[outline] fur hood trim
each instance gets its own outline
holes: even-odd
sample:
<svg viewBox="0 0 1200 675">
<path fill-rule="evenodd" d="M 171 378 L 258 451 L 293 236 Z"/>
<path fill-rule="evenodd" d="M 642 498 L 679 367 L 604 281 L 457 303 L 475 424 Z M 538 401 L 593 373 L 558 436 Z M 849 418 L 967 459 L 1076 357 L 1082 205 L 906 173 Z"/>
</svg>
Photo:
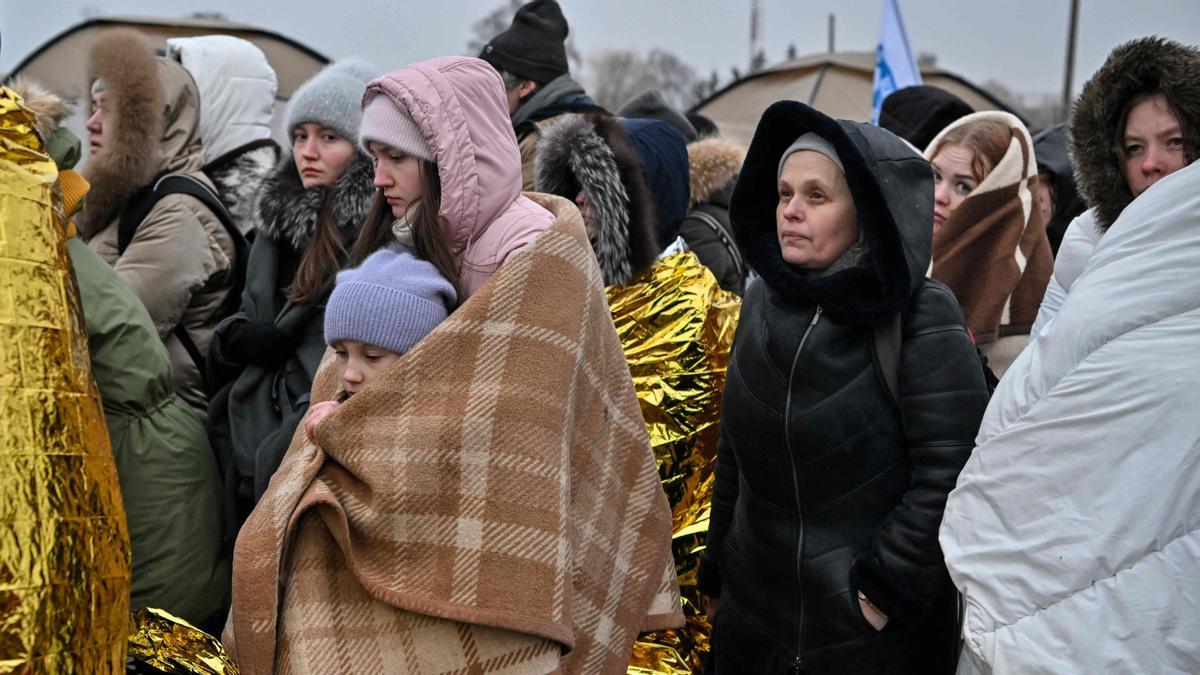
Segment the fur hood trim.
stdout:
<svg viewBox="0 0 1200 675">
<path fill-rule="evenodd" d="M 1115 142 L 1117 129 L 1123 109 L 1132 97 L 1144 91 L 1161 90 L 1171 104 L 1185 117 L 1185 153 L 1194 161 L 1200 157 L 1200 49 L 1157 37 L 1149 37 L 1130 41 L 1115 48 L 1101 67 L 1085 85 L 1072 110 L 1070 125 L 1070 147 L 1078 190 L 1089 206 L 1095 209 L 1096 220 L 1101 230 L 1107 230 L 1133 198 L 1120 169 Z"/>
<path fill-rule="evenodd" d="M 588 231 L 606 285 L 620 285 L 648 267 L 655 259 L 653 200 L 645 184 L 640 161 L 619 121 L 609 116 L 588 113 L 563 115 L 545 129 L 535 154 L 535 186 L 537 191 L 554 194 L 573 201 L 580 191 L 585 194 L 594 212 L 595 231 Z"/>
<path fill-rule="evenodd" d="M 288 155 L 279 162 L 263 182 L 256 211 L 260 219 L 260 234 L 271 238 L 290 246 L 294 252 L 302 252 L 310 242 L 318 224 L 327 192 L 332 200 L 330 206 L 334 221 L 343 234 L 361 227 L 371 205 L 375 192 L 373 181 L 374 170 L 372 162 L 362 152 L 356 152 L 349 166 L 329 190 L 322 187 L 305 189 L 300 179 L 293 157 Z"/>
<path fill-rule="evenodd" d="M 691 207 L 711 201 L 713 196 L 731 186 L 736 180 L 746 156 L 746 147 L 721 138 L 709 138 L 688 144 Z"/>
<path fill-rule="evenodd" d="M 72 113 L 74 109 L 73 103 L 55 94 L 36 81 L 23 77 L 17 77 L 8 86 L 23 98 L 25 107 L 35 115 L 35 127 L 36 131 L 43 141 L 47 141 L 55 131 Z"/>
</svg>

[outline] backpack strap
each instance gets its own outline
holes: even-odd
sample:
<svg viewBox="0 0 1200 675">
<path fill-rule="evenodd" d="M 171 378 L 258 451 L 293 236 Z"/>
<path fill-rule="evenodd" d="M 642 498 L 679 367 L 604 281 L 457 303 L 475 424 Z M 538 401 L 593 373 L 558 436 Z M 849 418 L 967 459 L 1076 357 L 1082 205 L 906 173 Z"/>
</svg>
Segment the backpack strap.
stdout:
<svg viewBox="0 0 1200 675">
<path fill-rule="evenodd" d="M 686 218 L 693 218 L 702 223 L 714 232 L 720 242 L 729 252 L 734 263 L 738 278 L 743 280 L 747 277 L 744 259 L 731 234 L 726 228 L 714 215 L 697 208 L 687 213 Z"/>
<path fill-rule="evenodd" d="M 874 324 L 872 337 L 873 357 L 877 376 L 896 410 L 900 413 L 899 380 L 899 371 L 902 336 L 901 328 L 902 312 L 897 312 Z"/>
<path fill-rule="evenodd" d="M 241 298 L 249 254 L 248 243 L 217 193 L 195 177 L 184 174 L 168 174 L 160 178 L 152 185 L 138 191 L 129 201 L 118 224 L 118 255 L 122 255 L 132 241 L 138 228 L 159 200 L 171 194 L 185 194 L 198 200 L 215 216 L 225 229 L 233 242 L 235 250 L 234 270 L 235 283 L 226 304 L 235 309 Z M 202 378 L 206 377 L 206 362 L 203 354 L 182 324 L 177 324 L 172 331 L 196 366 Z"/>
</svg>

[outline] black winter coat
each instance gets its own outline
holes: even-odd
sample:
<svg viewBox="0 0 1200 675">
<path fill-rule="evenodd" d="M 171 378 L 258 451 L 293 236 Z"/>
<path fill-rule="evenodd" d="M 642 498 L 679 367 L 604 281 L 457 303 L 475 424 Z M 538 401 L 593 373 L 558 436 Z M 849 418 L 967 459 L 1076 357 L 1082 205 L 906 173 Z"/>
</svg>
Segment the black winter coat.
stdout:
<svg viewBox="0 0 1200 675">
<path fill-rule="evenodd" d="M 987 401 L 986 385 L 958 303 L 946 287 L 924 277 L 931 251 L 932 181 L 928 164 L 890 133 L 864 124 L 835 121 L 797 102 L 772 105 L 760 124 L 735 191 L 731 213 L 740 246 L 762 278 L 748 289 L 730 362 L 724 399 L 710 532 L 700 580 L 703 593 L 721 598 L 713 635 L 713 672 L 889 673 L 954 671 L 956 606 L 937 538 L 946 498 L 969 454 Z M 775 234 L 776 172 L 782 150 L 807 130 L 831 140 L 840 155 L 869 246 L 868 264 L 818 278 L 783 262 Z M 893 404 L 876 362 L 872 331 L 903 308 L 899 412 Z M 878 633 L 863 619 L 856 595 L 860 590 L 890 618 Z"/>
</svg>

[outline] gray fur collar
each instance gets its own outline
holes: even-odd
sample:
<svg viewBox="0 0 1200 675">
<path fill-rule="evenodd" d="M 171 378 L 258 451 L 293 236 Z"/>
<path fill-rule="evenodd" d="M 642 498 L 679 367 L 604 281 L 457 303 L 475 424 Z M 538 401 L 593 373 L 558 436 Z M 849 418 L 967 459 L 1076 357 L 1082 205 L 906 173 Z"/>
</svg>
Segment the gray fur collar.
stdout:
<svg viewBox="0 0 1200 675">
<path fill-rule="evenodd" d="M 317 226 L 327 190 L 323 188 L 304 189 L 292 156 L 288 155 L 279 162 L 263 182 L 257 206 L 261 234 L 286 244 L 299 253 L 306 248 Z M 373 164 L 363 153 L 356 152 L 349 167 L 339 178 L 330 190 L 332 215 L 340 230 L 344 232 L 361 227 L 371 204 L 375 191 L 373 184 Z"/>
<path fill-rule="evenodd" d="M 535 155 L 535 189 L 574 200 L 580 191 L 585 193 L 594 211 L 597 231 L 588 233 L 606 285 L 622 285 L 653 262 L 656 252 L 653 241 L 653 203 L 644 182 L 639 161 L 618 121 L 610 117 L 588 114 L 570 114 L 561 116 L 544 130 Z"/>
<path fill-rule="evenodd" d="M 1073 107 L 1070 122 L 1070 148 L 1077 187 L 1088 205 L 1095 209 L 1096 222 L 1102 230 L 1107 230 L 1133 198 L 1120 170 L 1115 148 L 1116 125 L 1122 109 L 1136 93 L 1159 88 L 1186 119 L 1185 150 L 1194 162 L 1200 152 L 1200 49 L 1164 39 L 1151 37 L 1130 41 L 1114 49 L 1104 64 L 1087 83 Z"/>
</svg>

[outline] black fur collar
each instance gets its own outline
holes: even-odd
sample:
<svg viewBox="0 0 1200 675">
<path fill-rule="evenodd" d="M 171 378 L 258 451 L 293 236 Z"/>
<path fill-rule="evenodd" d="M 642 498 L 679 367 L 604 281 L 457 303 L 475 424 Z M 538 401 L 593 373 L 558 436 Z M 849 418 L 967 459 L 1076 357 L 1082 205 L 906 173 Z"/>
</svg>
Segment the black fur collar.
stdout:
<svg viewBox="0 0 1200 675">
<path fill-rule="evenodd" d="M 260 233 L 286 244 L 298 252 L 306 248 L 316 228 L 327 191 L 323 188 L 304 189 L 292 156 L 288 155 L 278 163 L 264 181 L 257 208 L 261 220 Z M 333 219 L 344 232 L 361 226 L 369 210 L 375 190 L 373 183 L 373 166 L 370 160 L 360 152 L 356 152 L 349 166 L 329 190 Z"/>
</svg>

